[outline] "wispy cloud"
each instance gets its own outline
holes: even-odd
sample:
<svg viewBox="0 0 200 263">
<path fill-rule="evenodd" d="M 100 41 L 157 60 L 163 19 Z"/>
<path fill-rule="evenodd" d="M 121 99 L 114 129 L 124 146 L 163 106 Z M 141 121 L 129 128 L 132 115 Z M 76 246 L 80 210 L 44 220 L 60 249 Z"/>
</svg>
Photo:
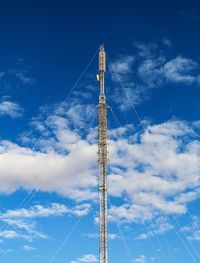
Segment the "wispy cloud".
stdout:
<svg viewBox="0 0 200 263">
<path fill-rule="evenodd" d="M 71 261 L 70 263 L 82 263 L 80 262 L 87 263 L 91 263 L 98 262 L 98 259 L 96 255 L 91 254 L 87 254 L 85 255 L 81 257 L 80 257 L 76 260 Z"/>
<path fill-rule="evenodd" d="M 180 15 L 192 20 L 200 20 L 200 14 L 195 10 L 184 9 L 179 11 L 179 15 Z"/>
<path fill-rule="evenodd" d="M 65 204 L 52 203 L 50 206 L 46 207 L 39 205 L 32 206 L 30 209 L 20 208 L 22 209 L 13 210 L 9 210 L 2 214 L 1 212 L 0 217 L 0 219 L 17 218 L 31 218 L 42 217 L 57 216 L 61 216 L 65 214 L 67 214 L 77 216 L 84 216 L 88 214 L 90 209 L 90 205 L 88 204 L 81 204 L 76 206 L 72 208 L 68 208 Z"/>
<path fill-rule="evenodd" d="M 87 236 L 85 237 L 99 239 L 99 233 L 86 233 L 82 235 L 85 236 Z M 117 234 L 113 233 L 109 233 L 108 235 L 108 239 L 113 240 L 118 239 L 121 237 Z"/>
<path fill-rule="evenodd" d="M 11 68 L 10 70 L 9 68 L 9 74 L 13 76 L 22 83 L 26 85 L 33 85 L 35 83 L 35 79 L 32 78 L 28 76 L 28 71 L 24 69 L 15 68 Z"/>
<path fill-rule="evenodd" d="M 4 230 L 0 232 L 0 236 L 1 236 L 3 240 L 10 239 L 23 239 L 29 241 L 29 242 L 33 240 L 34 239 L 48 239 L 48 237 L 46 234 L 36 230 L 36 227 L 34 222 L 25 222 L 24 220 L 20 219 L 21 220 L 17 220 L 11 219 L 13 220 L 6 219 L 4 220 L 0 220 L 2 221 L 6 224 L 4 225 L 7 226 L 12 229 L 13 228 L 15 229 L 13 230 Z"/>
<path fill-rule="evenodd" d="M 1 231 L 0 234 L 1 239 L 2 238 L 11 239 L 19 237 L 19 234 L 16 232 L 11 230 L 7 230 L 5 231 Z"/>
<path fill-rule="evenodd" d="M 199 86 L 200 82 L 200 68 L 198 63 L 194 59 L 183 56 L 185 55 L 180 55 L 170 58 L 168 55 L 168 48 L 172 46 L 171 40 L 165 38 L 157 44 L 157 42 L 147 43 L 135 43 L 136 51 L 133 60 L 133 56 L 122 56 L 114 61 L 111 66 L 111 73 L 116 84 L 114 92 L 111 96 L 115 102 L 119 105 L 119 108 L 123 111 L 130 109 L 132 103 L 136 105 L 149 98 L 148 91 L 155 88 L 162 87 L 169 83 L 175 87 L 176 84 L 189 85 L 195 84 Z M 126 63 L 123 61 L 130 61 Z"/>
<path fill-rule="evenodd" d="M 150 85 L 150 87 L 154 87 L 159 86 L 164 84 L 168 81 L 174 83 L 191 84 L 196 82 L 197 84 L 200 71 L 199 66 L 197 62 L 189 58 L 180 55 L 176 57 L 168 60 L 166 54 L 159 53 L 155 49 L 154 53 L 148 54 L 147 50 L 145 59 L 139 62 L 138 68 L 138 72 L 139 76 L 143 82 Z"/>
<path fill-rule="evenodd" d="M 158 43 L 154 42 L 144 43 L 140 42 L 136 42 L 134 43 L 136 48 L 137 48 L 138 55 L 141 57 L 146 59 L 147 58 L 151 58 L 155 56 L 155 52 L 156 54 L 158 50 Z"/>
<path fill-rule="evenodd" d="M 181 228 L 180 231 L 184 233 L 187 237 L 188 240 L 195 241 L 200 241 L 200 218 L 197 216 L 191 216 L 192 221 L 193 222 L 188 225 Z"/>
<path fill-rule="evenodd" d="M 23 208 L 14 210 L 9 210 L 5 212 L 0 214 L 0 220 L 9 227 L 9 230 L 4 230 L 0 232 L 0 237 L 3 239 L 24 239 L 30 241 L 34 239 L 47 239 L 48 237 L 46 234 L 41 232 L 36 229 L 36 224 L 34 220 L 39 218 L 64 216 L 65 215 L 80 217 L 85 216 L 89 213 L 90 209 L 90 204 L 80 204 L 74 207 L 69 208 L 63 204 L 54 203 L 48 206 L 37 205 L 33 206 L 28 209 Z M 28 245 L 23 249 L 28 250 Z"/>
<path fill-rule="evenodd" d="M 2 100 L 0 103 L 0 116 L 8 115 L 9 116 L 12 118 L 18 118 L 22 116 L 23 115 L 23 111 L 24 111 L 22 107 L 17 103 L 13 102 L 9 100 Z"/>
<path fill-rule="evenodd" d="M 181 56 L 179 56 L 167 62 L 164 66 L 164 72 L 165 76 L 168 81 L 183 83 L 193 83 L 197 82 L 198 75 L 196 75 L 193 73 L 196 68 L 197 70 L 198 66 L 197 62 L 196 62 L 191 59 L 185 58 Z"/>
<path fill-rule="evenodd" d="M 8 249 L 0 249 L 0 254 L 2 254 L 6 255 L 14 252 L 14 250 L 10 248 Z"/>
<path fill-rule="evenodd" d="M 168 218 L 163 216 L 162 216 L 155 219 L 154 218 L 154 222 L 149 224 L 148 227 L 149 230 L 148 230 L 144 233 L 139 234 L 135 239 L 138 240 L 142 240 L 150 238 L 154 236 L 160 235 L 173 229 L 174 228 L 172 224 L 170 223 Z"/>
<path fill-rule="evenodd" d="M 137 257 L 134 261 L 134 263 L 146 263 L 147 261 L 146 260 L 146 256 L 145 255 L 141 255 Z"/>
<path fill-rule="evenodd" d="M 134 61 L 134 57 L 132 56 L 122 56 L 122 57 L 118 59 L 113 62 L 111 68 L 110 68 L 112 72 L 114 69 L 115 74 L 116 72 L 120 78 L 120 79 L 124 79 L 122 78 L 127 77 L 127 74 L 131 73 L 133 69 L 132 68 Z"/>
<path fill-rule="evenodd" d="M 148 88 L 152 88 L 158 84 L 160 84 L 163 82 L 164 74 L 163 69 L 163 65 L 165 62 L 165 58 L 163 57 L 159 57 L 157 58 L 149 58 L 142 61 L 138 67 L 138 76 L 140 77 L 141 81 L 148 85 Z"/>
<path fill-rule="evenodd" d="M 37 249 L 38 248 L 33 247 L 29 245 L 24 245 L 23 248 L 23 250 L 28 251 L 33 251 Z"/>
<path fill-rule="evenodd" d="M 2 78 L 5 74 L 5 72 L 0 72 L 0 78 Z"/>
</svg>

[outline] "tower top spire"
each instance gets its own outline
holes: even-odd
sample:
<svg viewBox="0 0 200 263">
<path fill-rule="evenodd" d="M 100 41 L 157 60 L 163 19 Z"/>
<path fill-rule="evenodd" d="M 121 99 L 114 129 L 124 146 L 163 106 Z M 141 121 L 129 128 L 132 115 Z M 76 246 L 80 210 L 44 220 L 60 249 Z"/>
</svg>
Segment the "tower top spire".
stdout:
<svg viewBox="0 0 200 263">
<path fill-rule="evenodd" d="M 104 46 L 104 44 L 102 44 L 100 45 L 99 54 L 99 72 L 101 72 L 101 71 L 105 73 L 106 71 L 106 56 Z"/>
</svg>

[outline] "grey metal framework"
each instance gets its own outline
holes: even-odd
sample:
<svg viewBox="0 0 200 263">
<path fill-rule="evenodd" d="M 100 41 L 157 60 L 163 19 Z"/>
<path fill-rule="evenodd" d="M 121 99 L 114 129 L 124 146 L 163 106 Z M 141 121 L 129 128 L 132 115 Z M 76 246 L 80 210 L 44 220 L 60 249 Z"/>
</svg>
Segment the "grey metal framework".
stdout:
<svg viewBox="0 0 200 263">
<path fill-rule="evenodd" d="M 100 224 L 100 263 L 108 263 L 108 234 L 107 211 L 107 180 L 106 175 L 108 155 L 107 148 L 107 110 L 106 99 L 104 89 L 104 75 L 106 71 L 106 57 L 103 44 L 102 46 L 101 44 L 99 52 L 99 73 L 98 78 L 100 86 L 100 91 L 98 109 L 98 153 L 99 175 L 99 192 L 100 214 L 99 220 Z"/>
</svg>

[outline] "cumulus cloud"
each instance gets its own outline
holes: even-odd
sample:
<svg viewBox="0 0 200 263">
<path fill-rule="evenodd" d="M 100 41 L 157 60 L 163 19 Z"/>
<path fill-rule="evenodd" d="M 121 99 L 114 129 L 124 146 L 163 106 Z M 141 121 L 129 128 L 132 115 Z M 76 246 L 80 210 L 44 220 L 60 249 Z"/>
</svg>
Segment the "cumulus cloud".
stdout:
<svg viewBox="0 0 200 263">
<path fill-rule="evenodd" d="M 110 141 L 110 166 L 111 171 L 109 177 L 110 192 L 113 196 L 120 197 L 125 196 L 132 201 L 110 209 L 110 216 L 115 218 L 124 219 L 131 221 L 137 221 L 137 219 L 150 220 L 158 210 L 166 214 L 174 213 L 181 214 L 187 212 L 186 204 L 189 202 L 198 198 L 200 192 L 199 187 L 199 171 L 200 167 L 198 163 L 200 150 L 198 141 L 194 142 L 192 136 L 194 135 L 194 131 L 187 123 L 178 121 L 172 121 L 158 125 L 154 125 L 147 128 L 145 132 L 139 136 L 134 144 L 130 144 L 126 140 L 122 139 L 114 142 Z"/>
<path fill-rule="evenodd" d="M 130 144 L 123 140 L 116 142 L 120 151 L 120 158 L 112 141 L 110 142 L 111 162 L 111 171 L 112 169 L 112 163 L 114 168 L 109 177 L 109 182 L 111 194 L 117 197 L 125 195 L 134 203 L 123 204 L 119 207 L 112 207 L 115 211 L 115 218 L 118 214 L 121 219 L 133 220 L 142 219 L 151 219 L 155 211 L 161 211 L 167 214 L 174 213 L 181 214 L 187 212 L 186 203 L 199 197 L 199 166 L 198 162 L 199 158 L 199 144 L 197 141 L 195 153 L 191 151 L 191 142 L 184 144 L 185 140 L 189 139 L 193 131 L 187 123 L 177 121 L 173 121 L 159 125 L 154 125 L 148 128 L 144 134 L 140 135 L 140 143 Z M 115 169 L 114 163 L 118 165 L 118 170 Z M 124 173 L 125 165 L 127 170 Z"/>
<path fill-rule="evenodd" d="M 28 189 L 35 189 L 45 191 L 56 192 L 65 196 L 70 196 L 75 199 L 93 199 L 97 194 L 91 190 L 97 185 L 96 178 L 96 149 L 95 145 L 91 145 L 86 141 L 79 141 L 70 147 L 73 148 L 67 156 L 61 154 L 48 152 L 48 153 L 37 152 L 6 141 L 0 142 L 0 164 L 0 171 L 1 183 L 0 190 L 7 193 L 12 192 L 21 187 Z"/>
<path fill-rule="evenodd" d="M 197 122 L 191 123 L 176 120 L 172 120 L 167 122 L 155 125 L 148 124 L 144 132 L 136 132 L 131 124 L 110 130 L 109 149 L 110 155 L 109 159 L 108 182 L 109 193 L 113 198 L 113 208 L 109 210 L 109 219 L 131 222 L 147 221 L 160 214 L 182 214 L 187 212 L 187 203 L 198 198 L 200 193 L 200 144 L 198 140 L 199 126 Z M 10 193 L 20 188 L 30 190 L 34 189 L 46 192 L 54 192 L 77 201 L 97 200 L 98 175 L 97 162 L 97 142 L 95 136 L 96 130 L 84 126 L 83 132 L 76 128 L 67 113 L 69 109 L 59 111 L 56 106 L 44 119 L 38 118 L 32 127 L 36 128 L 36 133 L 23 135 L 31 140 L 25 139 L 24 146 L 8 141 L 0 141 L 0 176 L 1 184 L 0 189 L 2 193 Z M 30 217 L 40 213 L 69 212 L 65 206 L 55 204 L 48 208 L 37 206 L 28 211 L 22 210 L 11 213 L 23 213 Z M 119 205 L 115 203 L 115 197 L 127 201 Z M 43 136 L 39 141 L 35 140 L 41 133 L 42 129 Z M 37 143 L 35 150 L 31 142 Z M 74 213 L 79 211 L 78 207 Z"/>
<path fill-rule="evenodd" d="M 42 115 L 34 119 L 31 123 L 32 131 L 21 135 L 21 140 L 24 146 L 8 141 L 0 141 L 0 172 L 1 182 L 0 191 L 8 193 L 16 190 L 23 184 L 25 189 L 35 189 L 43 191 L 47 191 L 56 192 L 62 195 L 78 200 L 93 199 L 97 197 L 97 193 L 95 188 L 97 185 L 97 167 L 96 162 L 97 158 L 96 151 L 96 143 L 85 138 L 94 132 L 91 128 L 86 125 L 88 129 L 85 134 L 85 126 L 78 128 L 69 115 L 70 107 L 66 104 L 65 112 L 63 109 L 63 103 L 60 108 L 55 106 L 50 113 L 46 114 L 46 109 L 42 109 Z M 79 108 L 75 106 L 74 113 L 77 109 L 76 115 L 85 113 L 80 112 Z M 12 173 L 9 169 L 10 165 L 13 165 Z M 42 138 L 38 139 L 42 134 Z"/>
<path fill-rule="evenodd" d="M 23 112 L 23 108 L 18 104 L 14 102 L 12 102 L 8 100 L 4 100 L 0 102 L 0 116 L 8 115 L 9 116 L 12 118 L 17 118 L 22 116 Z"/>
</svg>

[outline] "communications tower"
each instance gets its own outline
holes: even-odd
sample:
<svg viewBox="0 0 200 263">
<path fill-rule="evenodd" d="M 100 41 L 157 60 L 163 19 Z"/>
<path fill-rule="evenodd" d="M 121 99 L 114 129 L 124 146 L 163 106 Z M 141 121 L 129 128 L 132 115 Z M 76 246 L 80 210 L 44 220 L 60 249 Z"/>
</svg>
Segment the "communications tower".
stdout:
<svg viewBox="0 0 200 263">
<path fill-rule="evenodd" d="M 100 229 L 100 240 L 99 249 L 100 263 L 108 263 L 108 233 L 107 210 L 107 177 L 106 179 L 107 161 L 108 158 L 107 155 L 107 111 L 106 98 L 104 90 L 104 75 L 106 71 L 106 57 L 103 44 L 102 46 L 101 44 L 99 52 L 99 73 L 97 76 L 100 86 L 100 91 L 98 109 L 98 154 L 99 176 L 99 193 L 100 213 L 99 217 Z"/>
</svg>

